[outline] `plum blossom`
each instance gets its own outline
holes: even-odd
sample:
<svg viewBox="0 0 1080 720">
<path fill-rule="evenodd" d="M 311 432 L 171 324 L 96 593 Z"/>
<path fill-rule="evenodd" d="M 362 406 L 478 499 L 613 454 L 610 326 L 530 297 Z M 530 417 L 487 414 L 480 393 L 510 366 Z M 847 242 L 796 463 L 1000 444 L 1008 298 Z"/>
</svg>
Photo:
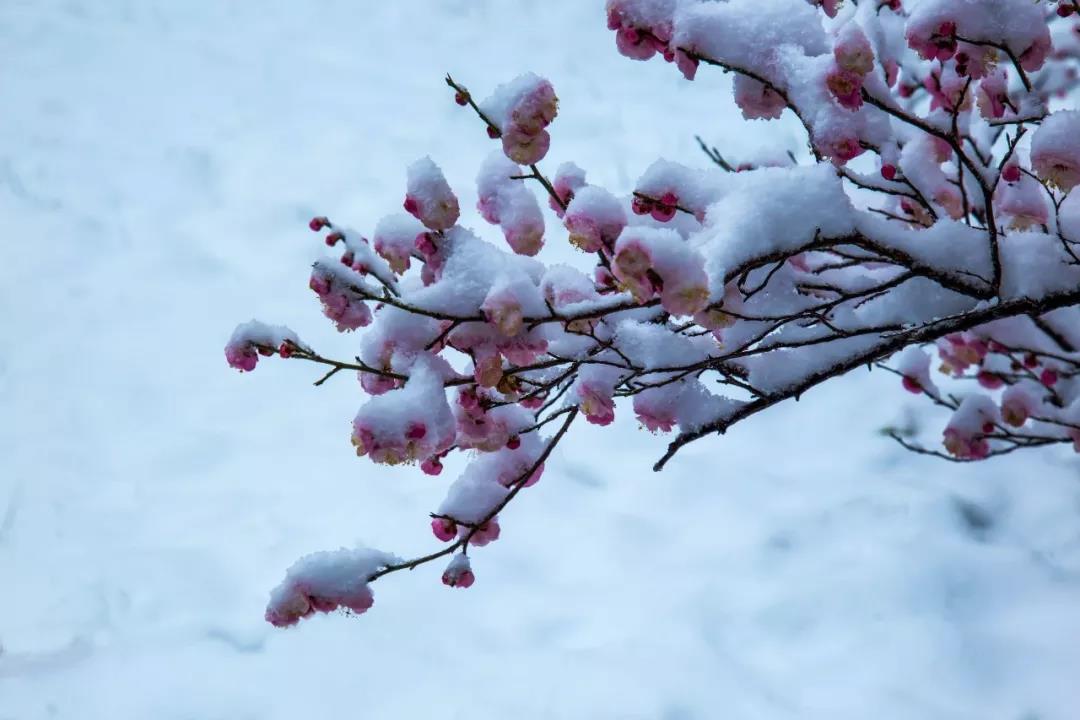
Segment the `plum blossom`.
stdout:
<svg viewBox="0 0 1080 720">
<path fill-rule="evenodd" d="M 408 168 L 408 187 L 404 207 L 406 211 L 418 219 L 428 228 L 434 230 L 446 230 L 456 223 L 460 213 L 458 201 L 438 166 L 430 158 L 426 157 L 417 161 Z"/>
<path fill-rule="evenodd" d="M 455 555 L 447 567 L 442 576 L 442 580 L 443 584 L 452 587 L 468 588 L 474 583 L 475 577 L 468 558 L 465 554 L 460 553 Z"/>
<path fill-rule="evenodd" d="M 569 233 L 569 242 L 585 252 L 597 252 L 604 248 L 611 248 L 627 223 L 626 213 L 617 199 L 606 190 L 593 186 L 585 186 L 578 190 L 566 210 L 564 223 Z"/>
<path fill-rule="evenodd" d="M 735 76 L 733 81 L 735 102 L 742 112 L 743 117 L 747 119 L 775 119 L 781 116 L 786 106 L 786 100 L 773 89 L 756 79 L 741 74 Z"/>
<path fill-rule="evenodd" d="M 1080 141 L 1080 110 L 1063 110 L 1050 115 L 1036 130 L 1031 143 L 1031 161 L 1033 170 L 1040 178 L 1063 191 L 1067 192 L 1080 183 Z"/>
<path fill-rule="evenodd" d="M 284 580 L 272 591 L 265 615 L 267 621 L 278 627 L 287 627 L 318 612 L 329 613 L 340 608 L 361 615 L 374 605 L 374 597 L 368 583 L 371 576 L 380 569 L 399 561 L 391 554 L 365 548 L 349 550 L 344 548 L 337 551 L 322 551 L 301 558 L 290 567 Z"/>
</svg>

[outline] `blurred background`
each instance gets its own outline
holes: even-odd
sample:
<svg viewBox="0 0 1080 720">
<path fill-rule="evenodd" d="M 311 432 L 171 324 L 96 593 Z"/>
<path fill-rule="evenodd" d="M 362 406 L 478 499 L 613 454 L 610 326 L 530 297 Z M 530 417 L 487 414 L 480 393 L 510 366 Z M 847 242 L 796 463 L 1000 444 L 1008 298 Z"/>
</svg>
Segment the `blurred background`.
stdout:
<svg viewBox="0 0 1080 720">
<path fill-rule="evenodd" d="M 562 101 L 545 170 L 572 159 L 596 182 L 624 194 L 654 158 L 705 164 L 692 136 L 699 133 L 735 161 L 802 147 L 796 125 L 742 121 L 723 75 L 705 67 L 692 84 L 663 62 L 637 63 L 618 56 L 599 0 L 430 0 L 402 3 L 332 0 L 2 0 L 0 24 L 0 720 L 149 718 L 171 720 L 317 717 L 564 718 L 1076 718 L 1080 689 L 1080 473 L 1070 451 L 1025 453 L 983 464 L 958 465 L 906 454 L 878 433 L 888 423 L 926 421 L 890 375 L 861 372 L 684 450 L 662 475 L 649 470 L 666 443 L 638 428 L 627 408 L 611 428 L 580 427 L 558 450 L 543 480 L 504 512 L 502 539 L 476 554 L 474 588 L 445 589 L 434 566 L 378 582 L 375 608 L 363 617 L 325 616 L 281 632 L 261 621 L 268 591 L 300 554 L 362 543 L 409 556 L 433 547 L 427 521 L 460 464 L 431 479 L 414 468 L 388 470 L 354 458 L 348 426 L 364 395 L 345 373 L 316 389 L 317 368 L 271 360 L 242 376 L 226 366 L 221 349 L 235 324 L 253 317 L 290 326 L 327 356 L 351 357 L 357 337 L 334 333 L 305 284 L 321 244 L 305 224 L 317 212 L 369 232 L 382 215 L 400 210 L 406 164 L 430 154 L 471 209 L 477 165 L 495 146 L 442 82 L 447 71 L 479 95 L 528 69 L 550 77 Z M 550 241 L 546 259 L 581 262 L 568 247 Z M 499 240 L 470 210 L 463 221 Z"/>
</svg>

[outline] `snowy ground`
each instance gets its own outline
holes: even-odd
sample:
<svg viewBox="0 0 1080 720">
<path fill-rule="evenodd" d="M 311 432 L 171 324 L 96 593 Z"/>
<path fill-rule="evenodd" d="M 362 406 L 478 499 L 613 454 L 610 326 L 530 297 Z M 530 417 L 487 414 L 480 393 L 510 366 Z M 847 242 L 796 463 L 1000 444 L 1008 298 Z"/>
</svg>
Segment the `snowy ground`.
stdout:
<svg viewBox="0 0 1080 720">
<path fill-rule="evenodd" d="M 266 0 L 2 0 L 0 12 L 0 720 L 368 718 L 846 718 L 1069 719 L 1080 709 L 1080 472 L 1069 454 L 1028 455 L 965 468 L 903 454 L 875 432 L 901 415 L 903 398 L 891 378 L 867 374 L 848 379 L 689 449 L 660 476 L 648 470 L 663 445 L 623 416 L 615 429 L 578 431 L 559 451 L 543 481 L 505 513 L 503 538 L 473 561 L 479 580 L 468 592 L 445 589 L 432 568 L 378 582 L 376 607 L 363 618 L 322 617 L 282 633 L 260 620 L 268 589 L 301 553 L 360 542 L 408 555 L 432 545 L 425 522 L 445 483 L 408 470 L 384 471 L 352 456 L 347 433 L 361 393 L 346 376 L 313 389 L 314 369 L 266 361 L 249 377 L 227 369 L 220 350 L 234 323 L 252 316 L 289 324 L 326 353 L 348 356 L 352 340 L 329 330 L 306 286 L 307 264 L 319 248 L 303 222 L 316 210 L 367 228 L 401 202 L 405 164 L 430 153 L 464 189 L 490 145 L 475 120 L 455 106 L 440 78 L 447 70 L 479 92 L 528 68 L 549 75 L 563 101 L 547 166 L 573 158 L 597 180 L 625 191 L 653 157 L 699 161 L 692 135 L 699 131 L 731 154 L 799 144 L 794 128 L 742 124 L 715 72 L 690 85 L 661 63 L 637 64 L 617 57 L 597 0 L 430 0 L 412 3 Z"/>
</svg>

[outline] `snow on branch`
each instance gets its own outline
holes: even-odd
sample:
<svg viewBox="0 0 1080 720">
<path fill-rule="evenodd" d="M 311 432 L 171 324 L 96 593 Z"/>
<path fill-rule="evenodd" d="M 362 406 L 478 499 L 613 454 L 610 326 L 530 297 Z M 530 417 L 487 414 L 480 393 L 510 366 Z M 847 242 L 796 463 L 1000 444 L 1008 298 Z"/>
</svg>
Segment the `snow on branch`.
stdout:
<svg viewBox="0 0 1080 720">
<path fill-rule="evenodd" d="M 252 372 L 261 356 L 273 356 L 323 366 L 317 386 L 348 370 L 369 396 L 355 416 L 351 440 L 357 455 L 382 464 L 415 464 L 437 476 L 452 451 L 474 454 L 430 519 L 441 548 L 406 560 L 367 548 L 315 554 L 298 562 L 272 596 L 267 619 L 286 626 L 319 611 L 364 612 L 375 602 L 369 584 L 390 573 L 448 559 L 442 582 L 465 589 L 476 579 L 468 551 L 500 538 L 500 514 L 517 495 L 541 479 L 546 461 L 577 418 L 605 426 L 628 408 L 650 433 L 674 433 L 657 471 L 686 446 L 861 366 L 880 368 L 945 414 L 940 450 L 893 431 L 893 439 L 912 451 L 965 462 L 1053 444 L 1080 444 L 1080 192 L 1080 112 L 1069 108 L 1080 64 L 1080 4 L 1075 0 L 865 0 L 843 4 L 832 0 L 607 0 L 608 20 L 618 51 L 634 60 L 664 59 L 690 80 L 711 69 L 734 74 L 733 99 L 747 120 L 771 120 L 792 112 L 804 128 L 808 152 L 755 163 L 728 158 L 700 137 L 704 168 L 656 161 L 625 195 L 589 182 L 586 171 L 566 161 L 550 176 L 539 165 L 556 151 L 558 99 L 550 82 L 531 73 L 510 80 L 481 99 L 448 75 L 445 82 L 498 148 L 477 162 L 478 211 L 491 230 L 462 227 L 458 195 L 430 156 L 411 163 L 404 176 L 402 211 L 367 220 L 369 236 L 317 216 L 310 223 L 336 255 L 316 262 L 308 280 L 327 318 L 343 333 L 360 330 L 354 358 L 327 358 L 286 328 L 251 321 L 238 327 L 225 348 L 228 364 Z M 574 266 L 545 261 L 545 247 L 565 241 L 582 253 Z"/>
</svg>

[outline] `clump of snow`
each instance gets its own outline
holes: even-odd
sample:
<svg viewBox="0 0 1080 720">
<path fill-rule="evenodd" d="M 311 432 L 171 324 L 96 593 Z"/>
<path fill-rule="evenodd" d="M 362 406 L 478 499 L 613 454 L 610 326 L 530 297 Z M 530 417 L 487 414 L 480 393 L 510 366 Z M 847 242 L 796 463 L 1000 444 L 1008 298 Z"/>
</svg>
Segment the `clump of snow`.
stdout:
<svg viewBox="0 0 1080 720">
<path fill-rule="evenodd" d="M 1033 135 L 1031 142 L 1031 160 L 1033 168 L 1040 178 L 1065 192 L 1069 191 L 1080 183 L 1080 110 L 1062 110 L 1052 114 L 1043 121 Z"/>
<path fill-rule="evenodd" d="M 296 624 L 300 619 L 309 617 L 316 612 L 332 612 L 340 608 L 359 614 L 363 613 L 372 607 L 374 600 L 368 581 L 375 572 L 401 560 L 392 554 L 367 548 L 343 549 L 335 551 L 321 551 L 300 558 L 287 571 L 284 580 L 272 591 L 266 611 L 266 619 L 275 626 L 282 627 Z"/>
<path fill-rule="evenodd" d="M 851 204 L 835 171 L 827 164 L 793 168 L 764 168 L 739 174 L 727 193 L 707 210 L 705 231 L 694 242 L 710 261 L 712 267 L 733 269 L 754 258 L 785 252 L 794 252 L 812 242 L 816 236 L 838 238 L 854 231 L 854 215 Z"/>
<path fill-rule="evenodd" d="M 495 151 L 482 163 L 477 176 L 478 209 L 485 220 L 501 227 L 507 242 L 516 253 L 528 256 L 535 256 L 543 246 L 544 222 L 540 207 L 533 192 L 527 187 L 522 179 L 512 179 L 525 173 L 520 167 Z"/>
<path fill-rule="evenodd" d="M 410 165 L 407 171 L 407 193 L 404 205 L 405 209 L 431 230 L 447 230 L 455 224 L 460 214 L 458 200 L 446 180 L 441 170 L 428 156 Z"/>
<path fill-rule="evenodd" d="M 255 368 L 260 354 L 271 354 L 278 351 L 284 346 L 290 345 L 298 347 L 305 347 L 294 332 L 287 327 L 266 324 L 256 320 L 251 320 L 236 327 L 225 347 L 225 354 L 229 365 L 241 371 L 250 371 Z"/>
</svg>

